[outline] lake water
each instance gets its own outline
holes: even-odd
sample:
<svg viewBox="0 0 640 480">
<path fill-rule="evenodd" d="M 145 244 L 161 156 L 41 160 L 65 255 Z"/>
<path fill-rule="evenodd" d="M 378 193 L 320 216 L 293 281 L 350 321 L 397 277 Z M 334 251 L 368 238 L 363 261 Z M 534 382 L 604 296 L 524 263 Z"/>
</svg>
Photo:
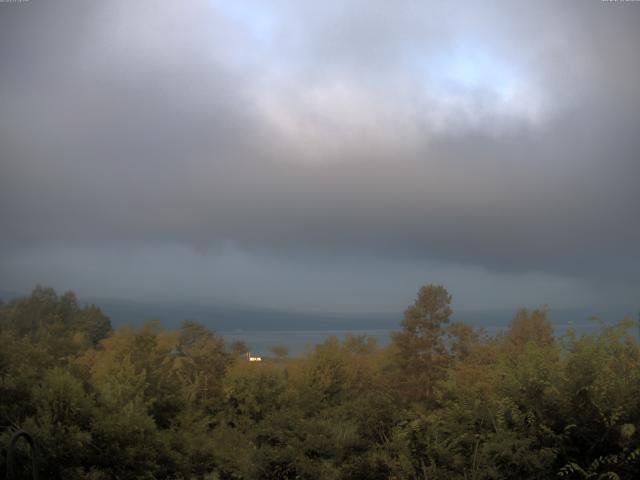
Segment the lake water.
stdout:
<svg viewBox="0 0 640 480">
<path fill-rule="evenodd" d="M 322 343 L 331 336 L 335 336 L 342 341 L 347 334 L 358 335 L 368 335 L 376 338 L 379 346 L 386 346 L 390 341 L 390 333 L 395 330 L 389 329 L 370 329 L 368 330 L 292 330 L 270 331 L 263 330 L 243 331 L 224 331 L 218 332 L 229 342 L 240 340 L 244 341 L 249 347 L 252 354 L 256 355 L 267 356 L 271 355 L 270 348 L 275 345 L 284 345 L 288 347 L 290 356 L 298 356 L 304 354 L 306 350 L 318 344 Z M 564 324 L 554 324 L 555 335 L 561 336 L 571 327 L 575 328 L 577 332 L 587 334 L 596 333 L 601 327 L 595 322 L 588 323 Z M 484 326 L 486 333 L 491 336 L 503 331 L 505 326 Z"/>
<path fill-rule="evenodd" d="M 379 345 L 384 346 L 390 341 L 389 334 L 391 330 L 374 330 L 296 330 L 274 331 L 248 331 L 218 332 L 229 342 L 240 340 L 244 341 L 249 347 L 252 354 L 267 356 L 271 355 L 270 348 L 275 345 L 284 345 L 288 347 L 290 356 L 297 356 L 303 354 L 307 348 L 311 348 L 316 345 L 322 343 L 331 336 L 336 336 L 342 341 L 347 334 L 360 335 L 367 335 L 375 337 L 378 341 Z"/>
</svg>

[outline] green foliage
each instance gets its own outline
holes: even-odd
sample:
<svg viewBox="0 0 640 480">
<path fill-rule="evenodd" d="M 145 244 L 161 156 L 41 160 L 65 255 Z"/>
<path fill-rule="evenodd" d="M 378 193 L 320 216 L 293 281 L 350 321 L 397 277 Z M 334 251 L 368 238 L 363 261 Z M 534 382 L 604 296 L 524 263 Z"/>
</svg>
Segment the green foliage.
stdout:
<svg viewBox="0 0 640 480">
<path fill-rule="evenodd" d="M 78 477 L 87 451 L 91 449 L 91 426 L 93 403 L 85 391 L 80 381 L 61 368 L 56 367 L 45 371 L 42 380 L 32 387 L 32 395 L 35 413 L 24 421 L 23 427 L 38 440 L 42 452 L 46 453 L 42 468 L 48 478 L 71 478 Z"/>
<path fill-rule="evenodd" d="M 53 340 L 57 337 L 67 337 L 76 334 L 83 334 L 90 343 L 94 345 L 109 334 L 111 327 L 109 319 L 94 305 L 83 307 L 79 306 L 75 294 L 69 291 L 59 297 L 53 289 L 36 286 L 29 297 L 15 300 L 6 305 L 0 306 L 0 328 L 9 330 L 19 336 L 27 335 L 36 340 Z"/>
<path fill-rule="evenodd" d="M 389 346 L 380 349 L 372 337 L 348 335 L 343 342 L 331 337 L 300 358 L 265 359 L 262 363 L 250 363 L 243 355 L 246 345 L 226 346 L 221 338 L 199 323 L 186 322 L 176 331 L 165 331 L 154 321 L 135 329 L 124 327 L 112 332 L 107 320 L 97 307 L 81 307 L 71 292 L 58 296 L 53 290 L 37 286 L 30 297 L 0 305 L 0 444 L 5 446 L 15 429 L 26 428 L 36 439 L 42 477 L 52 479 L 460 479 L 640 479 L 640 344 L 631 333 L 635 325 L 628 319 L 613 327 L 603 326 L 597 335 L 553 337 L 546 310 L 518 311 L 506 332 L 491 339 L 461 322 L 449 325 L 451 297 L 442 286 L 428 286 L 421 289 Z M 29 450 L 20 445 L 18 458 L 24 468 L 30 457 Z M 0 454 L 0 477 L 4 472 L 5 456 Z"/>
<path fill-rule="evenodd" d="M 436 382 L 443 378 L 448 358 L 444 342 L 445 326 L 449 321 L 452 311 L 450 307 L 451 296 L 443 286 L 435 285 L 429 285 L 421 288 L 413 305 L 406 309 L 401 325 L 403 330 L 392 333 L 392 339 L 397 349 L 397 362 L 406 379 L 406 394 L 418 399 L 429 399 L 433 394 Z"/>
</svg>

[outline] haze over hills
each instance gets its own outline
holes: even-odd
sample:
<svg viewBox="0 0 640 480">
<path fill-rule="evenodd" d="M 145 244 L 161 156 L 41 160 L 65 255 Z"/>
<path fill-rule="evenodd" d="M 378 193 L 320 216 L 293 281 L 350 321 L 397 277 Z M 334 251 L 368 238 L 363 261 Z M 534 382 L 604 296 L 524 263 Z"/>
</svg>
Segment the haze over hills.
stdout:
<svg viewBox="0 0 640 480">
<path fill-rule="evenodd" d="M 95 298 L 88 300 L 102 308 L 116 326 L 128 323 L 138 325 L 149 319 L 158 319 L 168 328 L 173 328 L 186 319 L 194 320 L 204 323 L 210 328 L 221 331 L 238 330 L 342 330 L 393 329 L 398 328 L 403 312 L 389 313 L 319 313 L 301 312 L 231 306 L 197 304 L 182 302 L 137 302 L 128 300 Z M 602 308 L 594 311 L 587 308 L 560 308 L 550 310 L 551 323 L 587 323 L 591 317 L 597 317 L 608 323 L 615 322 L 634 313 L 630 309 L 614 308 Z M 506 326 L 515 314 L 515 310 L 454 311 L 453 321 L 460 320 L 476 326 Z"/>
<path fill-rule="evenodd" d="M 111 320 L 114 327 L 125 325 L 138 326 L 149 320 L 159 320 L 165 328 L 177 328 L 183 320 L 195 320 L 214 330 L 227 332 L 243 330 L 266 331 L 291 330 L 296 331 L 333 330 L 357 331 L 398 329 L 404 311 L 363 312 L 355 313 L 311 312 L 210 303 L 179 301 L 139 301 L 127 299 L 92 297 L 84 298 L 80 296 L 79 301 L 83 304 L 93 303 L 102 309 Z M 589 308 L 585 307 L 567 308 L 551 308 L 549 317 L 552 323 L 559 325 L 571 323 L 578 325 L 589 325 L 591 317 L 597 317 L 607 323 L 614 323 L 628 316 L 636 317 L 637 313 L 630 308 L 612 307 Z M 516 313 L 515 309 L 458 310 L 454 309 L 453 321 L 463 321 L 474 326 L 495 327 L 502 327 L 508 324 Z M 6 301 L 28 295 L 26 293 L 0 291 L 0 299 Z"/>
</svg>

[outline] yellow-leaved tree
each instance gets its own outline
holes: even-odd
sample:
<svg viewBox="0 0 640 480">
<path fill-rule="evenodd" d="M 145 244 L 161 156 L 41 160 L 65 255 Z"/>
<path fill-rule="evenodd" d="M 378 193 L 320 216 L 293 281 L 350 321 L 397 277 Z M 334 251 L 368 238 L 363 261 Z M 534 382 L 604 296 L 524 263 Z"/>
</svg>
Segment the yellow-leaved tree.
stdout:
<svg viewBox="0 0 640 480">
<path fill-rule="evenodd" d="M 414 303 L 405 310 L 401 331 L 391 333 L 392 340 L 397 350 L 397 362 L 406 380 L 407 392 L 417 400 L 432 398 L 435 384 L 444 377 L 448 356 L 444 340 L 445 328 L 452 314 L 451 303 L 451 296 L 444 286 L 431 284 L 421 288 Z"/>
</svg>

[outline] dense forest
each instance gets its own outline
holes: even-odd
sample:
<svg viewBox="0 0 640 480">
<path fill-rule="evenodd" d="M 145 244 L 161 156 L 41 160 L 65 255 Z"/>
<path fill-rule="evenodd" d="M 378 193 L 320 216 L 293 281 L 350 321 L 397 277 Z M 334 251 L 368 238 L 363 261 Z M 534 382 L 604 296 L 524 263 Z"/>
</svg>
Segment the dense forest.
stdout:
<svg viewBox="0 0 640 480">
<path fill-rule="evenodd" d="M 0 476 L 5 474 L 8 442 L 17 429 L 25 429 L 36 441 L 35 455 L 41 479 L 551 479 L 640 479 L 640 348 L 631 318 L 613 326 L 604 325 L 596 335 L 580 335 L 571 331 L 556 339 L 545 309 L 517 311 L 508 329 L 493 338 L 463 323 L 451 323 L 451 295 L 441 286 L 431 285 L 421 288 L 413 305 L 408 307 L 389 346 L 381 349 L 371 337 L 348 336 L 343 342 L 331 337 L 299 358 L 287 358 L 286 349 L 273 349 L 278 354 L 259 363 L 247 361 L 242 344 L 230 345 L 203 325 L 188 321 L 175 331 L 165 330 L 155 321 L 138 328 L 112 328 L 109 320 L 97 306 L 83 306 L 71 291 L 59 296 L 53 289 L 38 287 L 29 296 L 0 305 Z M 32 452 L 23 440 L 17 453 L 17 478 L 29 478 Z"/>
</svg>

